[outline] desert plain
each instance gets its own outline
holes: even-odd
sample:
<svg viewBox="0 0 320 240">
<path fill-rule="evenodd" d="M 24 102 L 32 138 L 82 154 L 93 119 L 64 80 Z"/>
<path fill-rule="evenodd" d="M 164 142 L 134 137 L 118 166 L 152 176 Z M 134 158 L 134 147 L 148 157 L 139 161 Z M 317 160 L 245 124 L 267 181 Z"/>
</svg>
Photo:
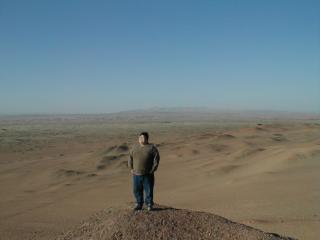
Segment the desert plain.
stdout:
<svg viewBox="0 0 320 240">
<path fill-rule="evenodd" d="M 99 210 L 129 202 L 134 206 L 134 198 L 132 190 L 132 176 L 127 166 L 128 152 L 131 146 L 137 142 L 139 131 L 149 131 L 150 141 L 158 147 L 160 154 L 160 164 L 155 174 L 154 201 L 159 204 L 180 208 L 210 212 L 241 223 L 269 232 L 273 232 L 300 239 L 317 240 L 320 236 L 320 116 L 285 115 L 278 118 L 276 114 L 257 115 L 243 114 L 205 114 L 197 112 L 177 113 L 161 111 L 161 112 L 140 112 L 103 115 L 68 115 L 4 116 L 0 118 L 0 239 L 53 239 Z"/>
</svg>

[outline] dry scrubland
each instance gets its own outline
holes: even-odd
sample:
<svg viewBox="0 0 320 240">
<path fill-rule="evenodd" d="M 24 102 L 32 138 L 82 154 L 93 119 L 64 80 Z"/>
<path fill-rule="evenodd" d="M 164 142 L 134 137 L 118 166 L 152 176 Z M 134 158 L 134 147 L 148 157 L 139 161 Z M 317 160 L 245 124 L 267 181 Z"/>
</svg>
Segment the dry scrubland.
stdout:
<svg viewBox="0 0 320 240">
<path fill-rule="evenodd" d="M 155 202 L 170 207 L 209 212 L 242 224 L 266 231 L 301 239 L 320 239 L 320 118 L 294 120 L 290 118 L 273 119 L 260 117 L 246 119 L 242 116 L 237 119 L 228 117 L 194 119 L 187 116 L 154 118 L 152 113 L 141 118 L 129 117 L 124 115 L 108 117 L 100 116 L 72 116 L 0 117 L 0 186 L 1 190 L 0 207 L 0 239 L 55 239 L 103 209 L 120 207 L 124 204 L 133 204 L 132 183 L 130 174 L 127 168 L 127 158 L 128 148 L 137 141 L 137 133 L 143 130 L 149 131 L 151 139 L 159 148 L 161 158 L 155 181 Z M 165 214 L 157 211 L 151 214 Z"/>
</svg>

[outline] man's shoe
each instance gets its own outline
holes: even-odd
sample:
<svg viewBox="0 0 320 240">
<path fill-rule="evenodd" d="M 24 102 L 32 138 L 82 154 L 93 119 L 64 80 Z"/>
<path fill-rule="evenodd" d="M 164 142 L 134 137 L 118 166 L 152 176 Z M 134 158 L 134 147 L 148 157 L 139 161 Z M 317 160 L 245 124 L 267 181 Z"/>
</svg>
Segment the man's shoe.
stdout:
<svg viewBox="0 0 320 240">
<path fill-rule="evenodd" d="M 142 206 L 140 205 L 136 205 L 134 209 L 134 211 L 141 210 L 142 208 Z"/>
<path fill-rule="evenodd" d="M 147 208 L 148 211 L 152 211 L 153 210 L 153 206 L 149 205 Z"/>
</svg>

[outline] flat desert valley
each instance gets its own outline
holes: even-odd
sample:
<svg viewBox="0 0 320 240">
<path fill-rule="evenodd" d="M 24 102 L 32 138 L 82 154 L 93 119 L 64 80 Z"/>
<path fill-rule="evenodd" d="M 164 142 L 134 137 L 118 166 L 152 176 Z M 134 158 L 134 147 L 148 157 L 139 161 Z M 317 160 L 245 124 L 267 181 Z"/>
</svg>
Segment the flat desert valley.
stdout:
<svg viewBox="0 0 320 240">
<path fill-rule="evenodd" d="M 300 239 L 320 239 L 320 117 L 285 116 L 281 117 L 258 115 L 251 116 L 222 114 L 218 115 L 203 114 L 193 113 L 181 114 L 148 112 L 141 115 L 137 112 L 114 115 L 68 115 L 46 116 L 17 116 L 0 118 L 0 239 L 52 239 L 71 228 L 92 214 L 108 207 L 131 202 L 134 207 L 134 197 L 132 191 L 132 176 L 127 166 L 128 150 L 137 142 L 140 131 L 149 131 L 150 141 L 158 146 L 161 158 L 159 167 L 155 174 L 154 201 L 159 204 L 180 208 L 210 212 L 241 223 L 269 232 L 273 232 Z"/>
</svg>

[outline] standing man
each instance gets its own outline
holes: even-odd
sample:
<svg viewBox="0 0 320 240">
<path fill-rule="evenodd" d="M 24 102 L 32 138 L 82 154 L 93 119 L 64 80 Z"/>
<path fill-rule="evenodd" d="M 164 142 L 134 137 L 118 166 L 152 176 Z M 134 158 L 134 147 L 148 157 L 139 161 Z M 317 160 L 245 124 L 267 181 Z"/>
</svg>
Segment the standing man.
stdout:
<svg viewBox="0 0 320 240">
<path fill-rule="evenodd" d="M 158 150 L 154 144 L 149 143 L 149 134 L 146 132 L 141 132 L 138 137 L 139 144 L 134 144 L 130 150 L 128 162 L 128 167 L 130 168 L 133 175 L 133 191 L 136 201 L 136 205 L 134 210 L 141 210 L 144 202 L 146 203 L 148 212 L 152 210 L 154 204 L 153 199 L 154 177 L 154 173 L 157 169 L 160 161 L 160 156 Z M 143 191 L 145 191 L 145 199 L 143 199 Z"/>
</svg>

